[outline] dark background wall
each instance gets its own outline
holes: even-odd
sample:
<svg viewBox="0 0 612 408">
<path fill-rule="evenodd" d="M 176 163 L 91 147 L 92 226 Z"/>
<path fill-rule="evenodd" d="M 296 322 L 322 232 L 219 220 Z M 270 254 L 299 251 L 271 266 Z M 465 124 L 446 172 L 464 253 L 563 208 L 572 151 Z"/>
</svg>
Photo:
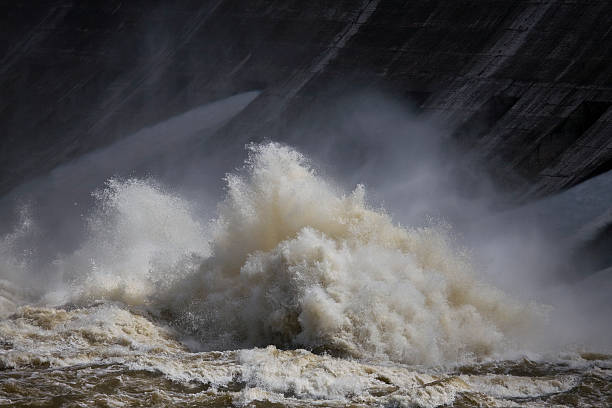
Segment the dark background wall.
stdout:
<svg viewBox="0 0 612 408">
<path fill-rule="evenodd" d="M 228 126 L 255 140 L 266 135 L 282 139 L 281 129 L 317 102 L 339 95 L 355 86 L 380 88 L 412 104 L 420 114 L 433 116 L 464 146 L 486 161 L 499 183 L 528 197 L 555 192 L 612 168 L 612 3 L 608 0 L 475 0 L 453 1 L 419 0 L 308 1 L 294 0 L 222 0 L 168 2 L 154 1 L 60 1 L 0 2 L 0 194 L 6 193 L 20 183 L 99 146 L 103 146 L 138 129 L 207 102 L 247 90 L 257 89 L 265 91 Z"/>
</svg>

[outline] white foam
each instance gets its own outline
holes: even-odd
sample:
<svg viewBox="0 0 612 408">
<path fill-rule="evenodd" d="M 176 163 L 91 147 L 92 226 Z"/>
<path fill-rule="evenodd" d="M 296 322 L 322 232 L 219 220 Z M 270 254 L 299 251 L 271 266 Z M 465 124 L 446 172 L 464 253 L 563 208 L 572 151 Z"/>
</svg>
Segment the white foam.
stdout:
<svg viewBox="0 0 612 408">
<path fill-rule="evenodd" d="M 449 238 L 440 227 L 409 229 L 394 225 L 386 213 L 368 208 L 363 187 L 359 186 L 350 195 L 344 195 L 316 174 L 302 155 L 289 147 L 271 143 L 250 146 L 250 155 L 244 170 L 228 176 L 227 198 L 221 203 L 211 236 L 211 256 L 203 262 L 197 273 L 177 286 L 165 300 L 188 327 L 199 335 L 204 348 L 229 348 L 276 344 L 327 348 L 362 358 L 382 358 L 414 363 L 430 363 L 476 355 L 482 356 L 508 346 L 507 340 L 521 334 L 530 327 L 535 311 L 510 300 L 500 292 L 477 281 L 465 256 L 453 248 Z"/>
<path fill-rule="evenodd" d="M 111 180 L 96 195 L 98 207 L 88 219 L 89 236 L 74 253 L 59 257 L 52 267 L 64 277 L 63 290 L 46 295 L 47 303 L 91 301 L 97 299 L 117 300 L 134 305 L 144 305 L 169 317 L 204 350 L 224 350 L 273 344 L 294 347 L 318 348 L 364 359 L 386 359 L 406 363 L 436 363 L 485 356 L 507 349 L 532 329 L 538 309 L 516 303 L 499 291 L 478 282 L 466 256 L 455 248 L 444 227 L 407 228 L 394 224 L 386 212 L 368 207 L 362 185 L 345 195 L 312 169 L 306 157 L 289 147 L 271 143 L 251 146 L 245 168 L 227 176 L 227 192 L 212 223 L 206 228 L 193 213 L 189 203 L 147 180 Z"/>
<path fill-rule="evenodd" d="M 55 262 L 55 267 L 61 271 L 65 281 L 71 283 L 67 300 L 74 301 L 80 298 L 92 299 L 116 299 L 132 304 L 142 304 L 159 290 L 188 273 L 194 266 L 197 256 L 206 256 L 208 252 L 208 243 L 202 226 L 193 215 L 187 202 L 164 191 L 153 183 L 134 179 L 122 181 L 111 179 L 102 190 L 96 193 L 99 205 L 88 221 L 89 236 L 82 246 L 69 256 L 60 258 Z"/>
</svg>

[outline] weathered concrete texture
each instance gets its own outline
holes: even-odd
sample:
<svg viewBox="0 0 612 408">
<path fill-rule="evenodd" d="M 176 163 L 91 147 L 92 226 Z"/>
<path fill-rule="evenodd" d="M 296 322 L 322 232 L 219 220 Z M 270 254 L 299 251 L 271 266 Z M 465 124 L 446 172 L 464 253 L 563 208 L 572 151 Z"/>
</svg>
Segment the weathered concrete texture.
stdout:
<svg viewBox="0 0 612 408">
<path fill-rule="evenodd" d="M 455 138 L 470 149 L 477 150 L 502 182 L 531 196 L 557 191 L 612 167 L 612 4 L 609 0 L 551 1 L 491 0 L 440 1 L 432 0 L 369 0 L 332 2 L 287 0 L 153 2 L 154 1 L 108 1 L 97 4 L 63 1 L 1 3 L 0 76 L 0 172 L 0 193 L 8 191 L 20 182 L 95 147 L 104 145 L 137 129 L 216 98 L 251 89 L 264 89 L 264 93 L 228 127 L 250 139 L 265 136 L 281 138 L 279 123 L 287 123 L 313 105 L 355 85 L 384 88 L 417 104 L 421 113 L 433 115 L 451 130 Z"/>
</svg>

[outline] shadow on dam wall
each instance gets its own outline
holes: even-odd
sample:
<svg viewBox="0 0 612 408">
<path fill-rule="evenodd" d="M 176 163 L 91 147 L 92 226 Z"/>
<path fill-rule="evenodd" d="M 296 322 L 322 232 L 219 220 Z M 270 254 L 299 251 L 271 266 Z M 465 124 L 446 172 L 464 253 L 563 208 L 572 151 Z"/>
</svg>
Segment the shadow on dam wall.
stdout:
<svg viewBox="0 0 612 408">
<path fill-rule="evenodd" d="M 377 0 L 322 2 L 256 0 L 252 1 L 220 0 L 173 2 L 132 1 L 82 2 L 60 1 L 1 3 L 0 8 L 2 35 L 0 41 L 0 175 L 0 194 L 75 157 L 112 142 L 142 128 L 216 99 L 254 89 L 264 92 L 216 136 L 220 138 L 240 134 L 239 141 L 257 140 L 267 137 L 283 140 L 282 130 L 309 108 L 358 88 L 383 90 L 413 106 L 418 114 L 437 119 L 460 144 L 480 155 L 501 185 L 528 198 L 557 192 L 611 168 L 612 158 L 612 35 L 609 22 L 612 6 L 609 0 L 567 1 L 474 0 L 461 2 Z"/>
</svg>

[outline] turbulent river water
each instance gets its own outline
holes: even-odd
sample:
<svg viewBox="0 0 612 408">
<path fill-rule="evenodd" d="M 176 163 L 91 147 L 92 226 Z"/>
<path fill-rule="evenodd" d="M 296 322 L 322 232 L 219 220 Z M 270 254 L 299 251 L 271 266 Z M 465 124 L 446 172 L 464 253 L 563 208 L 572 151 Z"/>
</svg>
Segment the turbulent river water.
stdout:
<svg viewBox="0 0 612 408">
<path fill-rule="evenodd" d="M 193 214 L 193 204 L 150 181 L 135 179 L 112 179 L 96 193 L 97 209 L 86 217 L 88 236 L 75 251 L 55 257 L 40 275 L 32 274 L 25 255 L 15 250 L 36 224 L 25 214 L 16 229 L 2 238 L 0 249 L 3 277 L 0 287 L 0 406 L 454 406 L 611 406 L 612 356 L 575 346 L 548 350 L 540 345 L 546 336 L 547 306 L 519 301 L 479 279 L 467 254 L 457 247 L 444 224 L 410 229 L 393 222 L 389 214 L 368 205 L 362 185 L 347 194 L 316 172 L 305 157 L 288 146 L 272 143 L 250 146 L 245 166 L 226 177 L 226 193 L 211 221 L 204 223 Z M 31 280 L 43 275 L 47 277 L 42 291 Z"/>
</svg>

